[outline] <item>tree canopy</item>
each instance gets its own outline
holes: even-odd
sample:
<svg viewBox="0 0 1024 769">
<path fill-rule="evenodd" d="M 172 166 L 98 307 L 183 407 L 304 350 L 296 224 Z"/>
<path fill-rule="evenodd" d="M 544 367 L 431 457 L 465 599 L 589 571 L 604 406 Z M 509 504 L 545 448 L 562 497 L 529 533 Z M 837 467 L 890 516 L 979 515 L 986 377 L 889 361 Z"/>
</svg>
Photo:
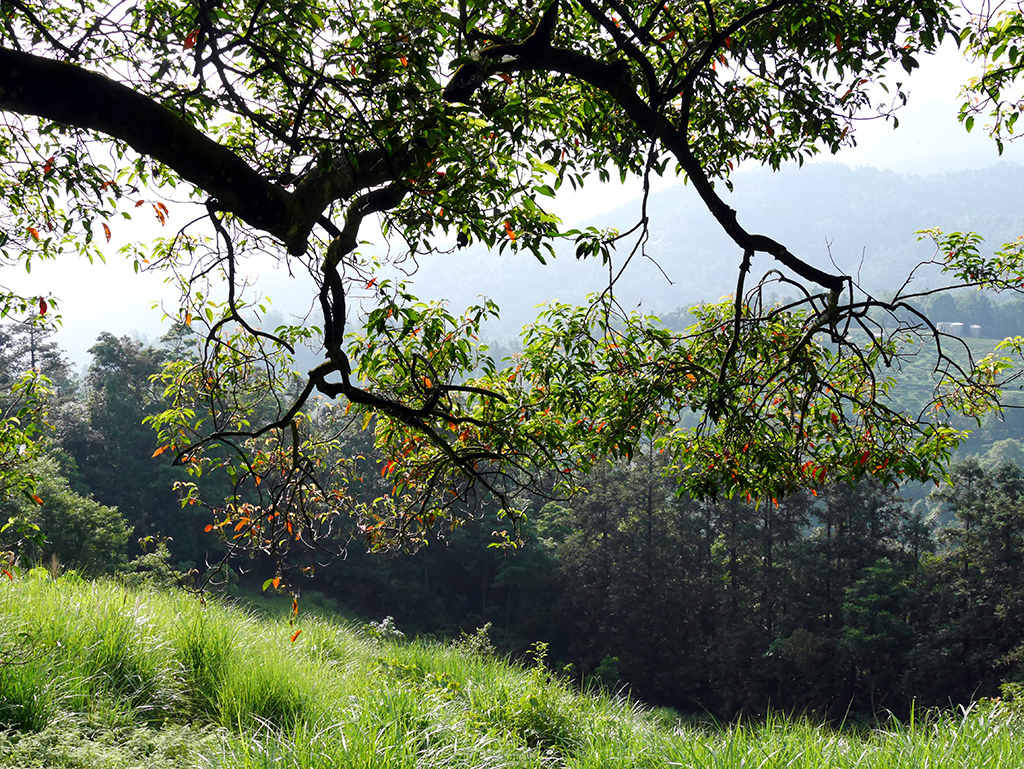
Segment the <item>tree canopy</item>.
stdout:
<svg viewBox="0 0 1024 769">
<path fill-rule="evenodd" d="M 655 440 L 680 488 L 700 498 L 727 495 L 769 500 L 831 481 L 926 479 L 941 474 L 963 433 L 955 419 L 997 409 L 1016 340 L 1006 353 L 975 360 L 914 307 L 911 280 L 887 297 L 868 296 L 851 277 L 821 268 L 828 255 L 797 255 L 767 234 L 748 231 L 719 193 L 740 161 L 778 166 L 853 143 L 859 118 L 889 114 L 906 99 L 901 82 L 948 33 L 963 34 L 944 0 L 706 0 L 695 2 L 404 0 L 152 0 L 137 2 L 4 0 L 0 50 L 0 106 L 8 129 L 1 136 L 2 258 L 25 265 L 75 252 L 99 258 L 119 219 L 144 206 L 166 221 L 165 195 L 188 198 L 198 210 L 197 220 L 164 238 L 126 248 L 136 265 L 161 265 L 180 281 L 183 302 L 175 321 L 200 333 L 200 342 L 164 369 L 169 408 L 153 420 L 165 449 L 198 474 L 222 467 L 235 486 L 212 526 L 251 546 L 278 552 L 294 541 L 315 545 L 352 508 L 345 477 L 353 468 L 335 438 L 343 413 L 373 427 L 394 496 L 363 509 L 359 525 L 374 545 L 416 540 L 439 517 L 463 515 L 461 502 L 487 491 L 510 513 L 520 509 L 524 492 L 572 490 L 576 473 L 609 456 L 630 456 L 645 438 Z M 731 300 L 698 308 L 685 332 L 672 331 L 615 303 L 614 280 L 645 248 L 646 206 L 633 231 L 566 230 L 544 205 L 559 189 L 612 175 L 681 173 L 736 246 L 737 285 Z M 468 244 L 530 252 L 543 262 L 561 239 L 574 242 L 577 258 L 601 259 L 609 268 L 608 289 L 585 307 L 550 306 L 524 334 L 521 354 L 496 362 L 477 340 L 481 322 L 498 309 L 486 301 L 464 313 L 414 298 L 411 286 L 382 277 L 380 263 L 443 250 L 454 260 Z M 317 287 L 309 321 L 267 330 L 245 264 L 262 254 L 312 274 Z M 974 235 L 935 233 L 936 263 L 954 284 L 1015 290 L 1021 283 L 1020 242 L 985 258 Z M 935 389 L 910 412 L 894 407 L 892 371 L 927 340 L 936 349 Z M 379 256 L 360 246 L 363 223 L 379 217 L 392 252 Z M 45 300 L 6 293 L 3 313 L 37 307 L 45 315 Z M 295 348 L 307 343 L 322 361 L 305 372 L 293 372 Z M 746 284 L 754 260 L 773 260 L 775 269 L 757 285 Z M 785 306 L 769 303 L 767 289 L 794 297 Z M 197 486 L 181 485 L 187 503 L 200 501 Z"/>
</svg>

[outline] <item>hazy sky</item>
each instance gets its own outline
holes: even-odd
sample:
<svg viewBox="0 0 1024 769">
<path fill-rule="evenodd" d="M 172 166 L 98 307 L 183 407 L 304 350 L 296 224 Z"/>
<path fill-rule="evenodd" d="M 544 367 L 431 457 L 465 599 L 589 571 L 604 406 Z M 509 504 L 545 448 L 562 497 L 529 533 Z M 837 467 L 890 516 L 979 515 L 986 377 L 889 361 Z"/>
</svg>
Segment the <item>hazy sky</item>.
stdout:
<svg viewBox="0 0 1024 769">
<path fill-rule="evenodd" d="M 925 173 L 991 165 L 999 159 L 994 145 L 978 124 L 969 136 L 956 120 L 958 87 L 974 72 L 974 67 L 963 59 L 953 44 L 944 46 L 939 55 L 921 61 L 922 67 L 909 81 L 910 104 L 900 112 L 899 130 L 880 120 L 859 125 L 858 146 L 835 155 L 822 157 L 856 166 L 868 166 L 912 173 Z M 174 296 L 158 275 L 135 275 L 131 265 L 112 252 L 106 264 L 93 265 L 71 258 L 48 264 L 37 264 L 29 276 L 19 269 L 5 268 L 0 283 L 31 294 L 55 294 L 61 301 L 62 326 L 57 340 L 79 365 L 88 361 L 87 350 L 102 330 L 118 335 L 135 334 L 152 341 L 162 333 L 159 311 L 151 310 L 153 303 L 173 302 Z M 569 223 L 593 217 L 635 199 L 641 193 L 639 184 L 631 181 L 624 186 L 616 182 L 603 186 L 597 185 L 579 194 L 560 196 L 553 208 Z M 305 310 L 309 291 L 291 281 L 277 284 L 271 292 L 278 310 L 299 312 Z M 149 227 L 163 235 L 185 223 L 186 212 L 176 212 L 163 233 L 155 223 L 137 228 L 145 233 Z M 1010 145 L 1003 158 L 1024 162 L 1024 145 Z M 127 232 L 115 230 L 115 240 Z M 659 182 L 660 189 L 671 183 Z"/>
</svg>

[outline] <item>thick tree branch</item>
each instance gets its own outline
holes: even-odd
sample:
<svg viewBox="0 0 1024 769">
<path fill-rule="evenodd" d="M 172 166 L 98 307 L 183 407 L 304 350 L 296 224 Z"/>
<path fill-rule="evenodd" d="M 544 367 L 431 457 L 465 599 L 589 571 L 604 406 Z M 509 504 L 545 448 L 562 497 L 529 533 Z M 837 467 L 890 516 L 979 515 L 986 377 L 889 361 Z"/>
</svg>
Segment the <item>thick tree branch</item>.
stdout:
<svg viewBox="0 0 1024 769">
<path fill-rule="evenodd" d="M 72 64 L 0 48 L 0 109 L 35 116 L 83 129 L 94 130 L 124 142 L 141 154 L 157 160 L 216 199 L 220 210 L 228 211 L 282 241 L 293 256 L 306 252 L 308 234 L 328 205 L 391 179 L 403 159 L 387 158 L 381 150 L 366 151 L 311 173 L 293 194 L 271 182 L 231 150 L 212 140 L 188 121 L 152 99 L 106 77 Z"/>
</svg>

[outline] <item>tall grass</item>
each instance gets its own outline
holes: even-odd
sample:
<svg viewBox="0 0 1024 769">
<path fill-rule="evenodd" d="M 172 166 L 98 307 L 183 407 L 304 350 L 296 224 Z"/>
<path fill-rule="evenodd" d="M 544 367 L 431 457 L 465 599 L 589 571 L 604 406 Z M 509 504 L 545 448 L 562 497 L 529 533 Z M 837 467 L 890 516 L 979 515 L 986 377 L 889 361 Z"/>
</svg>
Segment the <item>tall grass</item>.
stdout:
<svg viewBox="0 0 1024 769">
<path fill-rule="evenodd" d="M 446 767 L 678 767 L 708 769 L 743 767 L 914 769 L 957 767 L 1024 767 L 1024 743 L 1020 721 L 1012 709 L 989 703 L 960 712 L 931 713 L 906 725 L 894 721 L 860 732 L 830 730 L 803 720 L 775 716 L 759 723 L 689 725 L 668 711 L 652 711 L 600 692 L 582 695 L 543 666 L 544 647 L 522 664 L 512 664 L 466 649 L 389 640 L 320 619 L 304 618 L 293 626 L 285 620 L 260 619 L 242 610 L 174 593 L 143 594 L 111 583 L 67 584 L 59 580 L 35 579 L 0 585 L 0 731 L 0 767 L 160 767 L 215 766 L 224 769 L 371 767 L 383 769 Z"/>
</svg>

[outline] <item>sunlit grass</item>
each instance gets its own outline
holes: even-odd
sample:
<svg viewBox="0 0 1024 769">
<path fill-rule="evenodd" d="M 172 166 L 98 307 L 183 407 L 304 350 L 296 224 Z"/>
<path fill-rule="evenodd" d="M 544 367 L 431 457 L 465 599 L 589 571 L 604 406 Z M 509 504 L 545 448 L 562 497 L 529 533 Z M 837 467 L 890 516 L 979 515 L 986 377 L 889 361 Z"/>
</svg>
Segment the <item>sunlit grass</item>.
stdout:
<svg viewBox="0 0 1024 769">
<path fill-rule="evenodd" d="M 765 721 L 727 725 L 686 723 L 669 711 L 647 709 L 600 692 L 582 695 L 543 665 L 544 647 L 519 665 L 457 648 L 380 638 L 351 627 L 313 618 L 268 620 L 214 601 L 204 605 L 186 594 L 143 593 L 110 583 L 91 584 L 34 579 L 0 585 L 0 730 L 0 767 L 220 767 L 224 769 L 371 767 L 680 767 L 691 769 L 730 769 L 742 767 L 914 769 L 957 767 L 1024 767 L 1024 744 L 1019 723 L 1005 707 L 986 704 L 964 711 L 918 715 L 910 725 L 891 721 L 866 730 L 828 729 L 804 720 L 773 716 Z"/>
</svg>

